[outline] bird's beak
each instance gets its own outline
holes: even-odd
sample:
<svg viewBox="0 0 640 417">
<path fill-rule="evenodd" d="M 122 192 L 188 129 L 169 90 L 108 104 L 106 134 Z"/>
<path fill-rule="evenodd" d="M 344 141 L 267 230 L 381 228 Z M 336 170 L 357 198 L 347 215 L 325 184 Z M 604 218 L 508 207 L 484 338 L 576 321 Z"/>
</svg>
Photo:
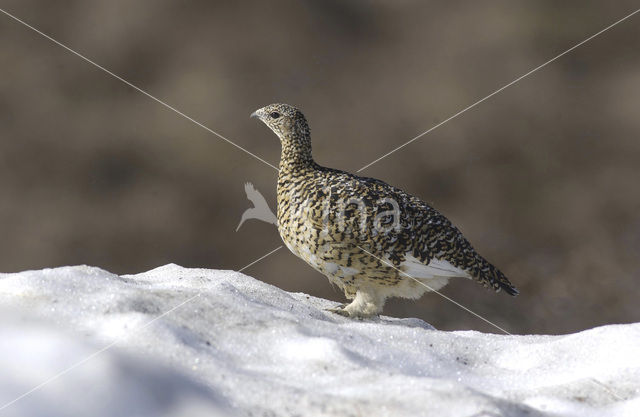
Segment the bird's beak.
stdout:
<svg viewBox="0 0 640 417">
<path fill-rule="evenodd" d="M 250 118 L 260 118 L 260 110 L 257 110 L 252 113 L 251 112 Z"/>
</svg>

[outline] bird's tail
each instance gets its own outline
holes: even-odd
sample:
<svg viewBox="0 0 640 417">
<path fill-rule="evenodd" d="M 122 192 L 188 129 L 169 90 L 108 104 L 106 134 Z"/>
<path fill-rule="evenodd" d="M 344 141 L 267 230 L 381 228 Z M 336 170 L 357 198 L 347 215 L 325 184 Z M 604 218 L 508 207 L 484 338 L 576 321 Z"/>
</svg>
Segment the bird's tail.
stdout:
<svg viewBox="0 0 640 417">
<path fill-rule="evenodd" d="M 508 294 L 512 296 L 517 296 L 519 293 L 519 291 L 508 279 L 500 270 L 494 267 L 496 277 L 500 288 L 502 289 Z"/>
<path fill-rule="evenodd" d="M 500 270 L 485 259 L 478 255 L 479 267 L 474 271 L 474 275 L 479 282 L 487 287 L 491 287 L 497 292 L 503 289 L 508 295 L 516 296 L 520 293 L 516 288 Z"/>
</svg>

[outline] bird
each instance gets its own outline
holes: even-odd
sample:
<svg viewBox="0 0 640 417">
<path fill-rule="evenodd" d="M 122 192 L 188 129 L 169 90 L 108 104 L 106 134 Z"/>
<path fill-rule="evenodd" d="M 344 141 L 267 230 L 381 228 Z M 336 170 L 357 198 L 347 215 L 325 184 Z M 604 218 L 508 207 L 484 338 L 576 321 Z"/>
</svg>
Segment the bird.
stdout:
<svg viewBox="0 0 640 417">
<path fill-rule="evenodd" d="M 249 219 L 254 219 L 261 220 L 265 222 L 277 225 L 277 219 L 275 215 L 269 207 L 264 197 L 260 192 L 256 190 L 252 183 L 247 182 L 244 187 L 247 199 L 253 203 L 254 207 L 248 209 L 243 212 L 240 222 L 236 229 L 236 233 L 244 222 Z"/>
<path fill-rule="evenodd" d="M 456 226 L 438 211 L 417 197 L 375 178 L 362 177 L 348 172 L 319 165 L 313 160 L 309 125 L 301 110 L 288 104 L 274 103 L 256 110 L 251 116 L 259 119 L 277 135 L 281 143 L 281 153 L 277 183 L 277 227 L 282 240 L 290 251 L 325 276 L 342 291 L 350 302 L 329 311 L 346 317 L 364 319 L 380 315 L 387 299 L 391 297 L 418 299 L 427 292 L 440 290 L 451 278 L 460 277 L 474 280 L 485 287 L 514 296 L 520 293 L 501 271 L 478 254 Z"/>
</svg>

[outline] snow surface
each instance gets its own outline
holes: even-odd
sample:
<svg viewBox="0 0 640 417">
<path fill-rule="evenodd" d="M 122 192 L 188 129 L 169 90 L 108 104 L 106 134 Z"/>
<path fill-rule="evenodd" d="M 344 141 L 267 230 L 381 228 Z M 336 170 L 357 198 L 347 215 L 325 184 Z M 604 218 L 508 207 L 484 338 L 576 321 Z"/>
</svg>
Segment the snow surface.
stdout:
<svg viewBox="0 0 640 417">
<path fill-rule="evenodd" d="M 300 293 L 289 293 L 237 272 L 186 268 L 169 264 L 139 275 L 118 276 L 94 267 L 80 266 L 0 275 L 0 416 L 154 416 L 245 415 L 260 416 L 289 415 L 366 416 L 370 415 L 497 416 L 640 416 L 640 324 L 612 325 L 563 336 L 506 336 L 467 331 L 448 332 L 436 330 L 422 320 L 385 318 L 365 321 L 348 319 L 323 311 L 337 304 Z M 59 373 L 66 372 L 10 405 L 6 404 Z"/>
</svg>

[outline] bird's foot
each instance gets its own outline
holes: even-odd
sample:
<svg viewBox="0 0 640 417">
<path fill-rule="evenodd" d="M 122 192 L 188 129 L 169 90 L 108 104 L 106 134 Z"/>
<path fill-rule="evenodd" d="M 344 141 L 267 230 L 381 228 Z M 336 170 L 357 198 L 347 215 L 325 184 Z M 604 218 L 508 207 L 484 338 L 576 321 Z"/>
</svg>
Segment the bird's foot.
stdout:
<svg viewBox="0 0 640 417">
<path fill-rule="evenodd" d="M 336 308 L 325 309 L 325 311 L 333 313 L 344 317 L 358 319 L 362 320 L 363 319 L 367 319 L 376 317 L 380 314 L 365 312 L 348 308 L 348 305 L 341 305 Z"/>
<path fill-rule="evenodd" d="M 348 304 L 340 304 L 335 308 L 331 308 L 325 309 L 325 311 L 348 317 L 350 316 L 348 312 L 349 311 L 344 310 L 347 305 Z"/>
<path fill-rule="evenodd" d="M 337 308 L 333 308 L 325 309 L 325 311 L 340 315 L 345 317 L 349 317 L 351 316 L 349 312 L 350 311 L 345 310 L 346 305 L 343 304 L 343 305 L 338 306 Z"/>
<path fill-rule="evenodd" d="M 340 308 L 328 309 L 327 311 L 347 317 L 351 318 L 366 319 L 376 317 L 382 312 L 382 308 L 384 304 L 385 298 L 378 295 L 373 291 L 358 290 L 355 297 L 351 303 L 345 306 L 340 306 Z"/>
</svg>

